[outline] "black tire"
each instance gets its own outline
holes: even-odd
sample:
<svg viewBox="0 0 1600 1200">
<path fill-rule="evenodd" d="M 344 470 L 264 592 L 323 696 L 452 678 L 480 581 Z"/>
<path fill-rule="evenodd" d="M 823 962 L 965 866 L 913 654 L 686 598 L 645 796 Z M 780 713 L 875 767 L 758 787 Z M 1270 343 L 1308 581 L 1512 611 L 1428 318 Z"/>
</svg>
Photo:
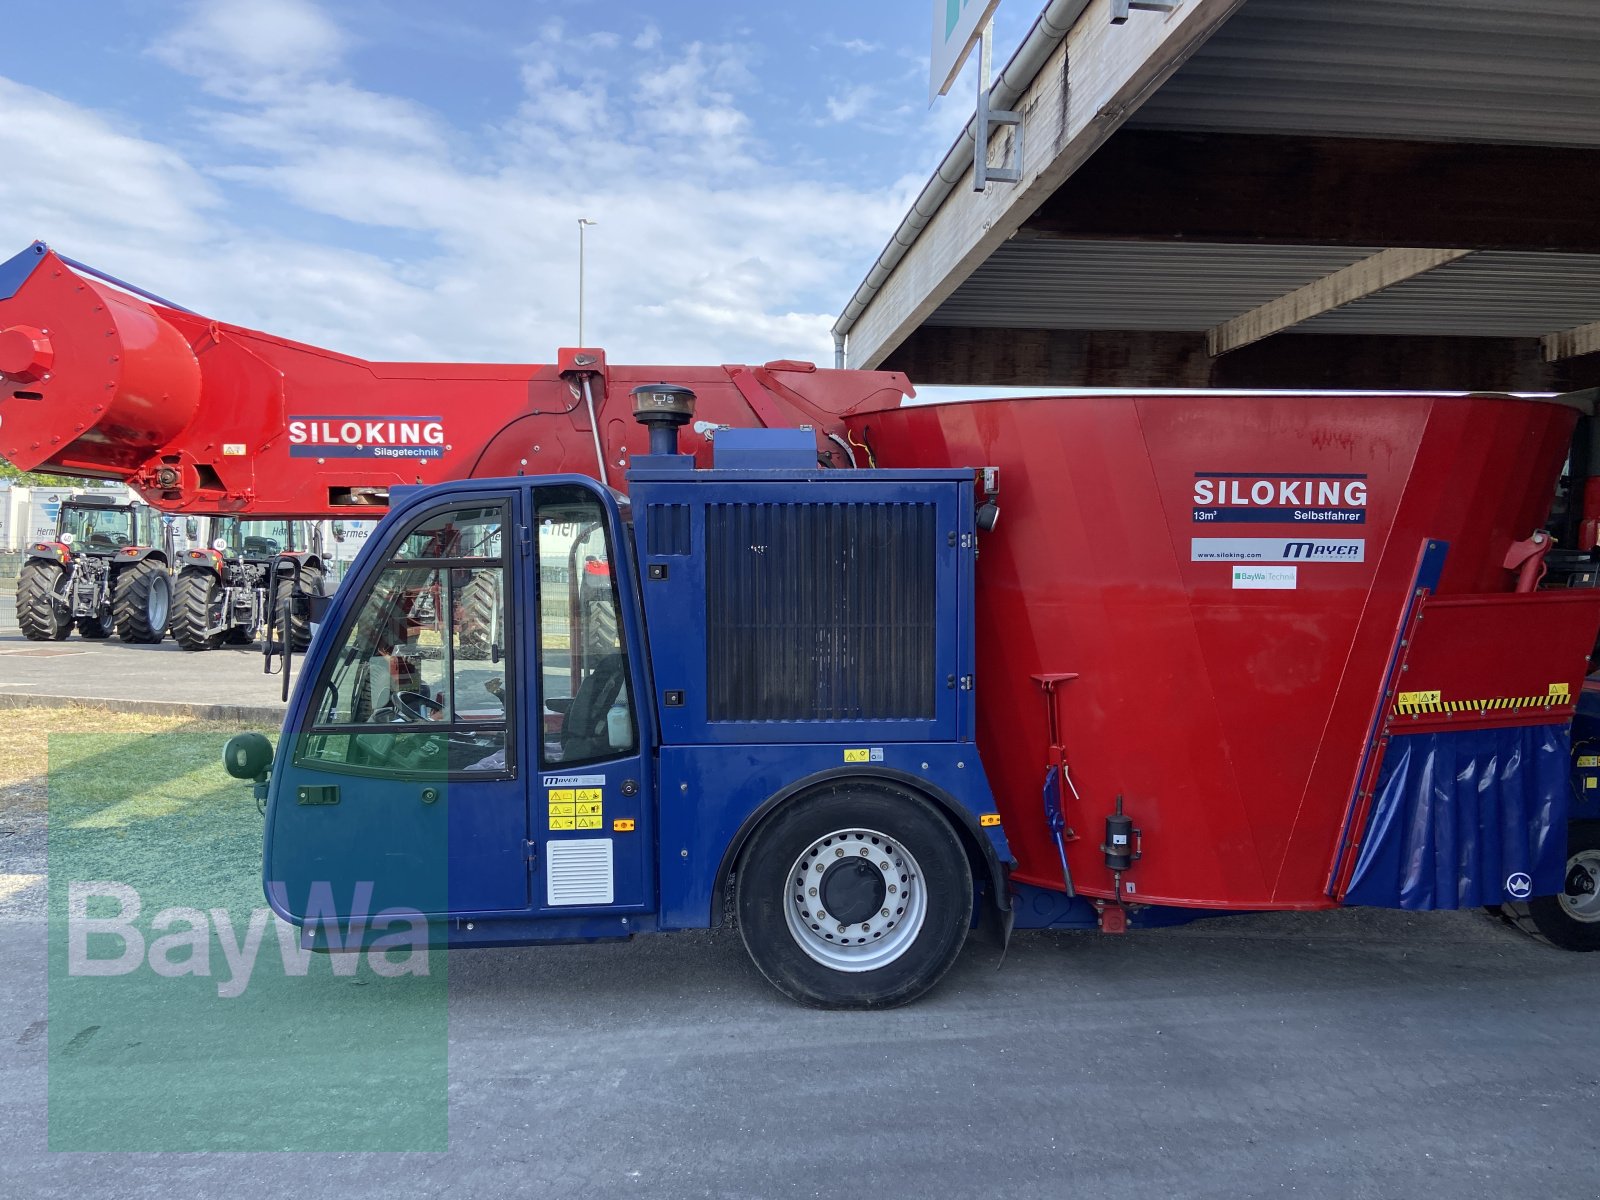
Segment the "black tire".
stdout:
<svg viewBox="0 0 1600 1200">
<path fill-rule="evenodd" d="M 295 653 L 302 654 L 309 646 L 313 634 L 309 614 L 296 616 L 292 610 L 293 591 L 280 585 L 278 627 L 280 631 L 287 630 Z M 321 568 L 309 563 L 302 562 L 298 569 L 300 590 L 310 596 L 322 596 L 324 576 Z"/>
<path fill-rule="evenodd" d="M 164 638 L 171 615 L 172 589 L 170 576 L 164 563 L 157 559 L 147 558 L 120 571 L 116 578 L 113 592 L 116 629 L 122 641 L 133 644 L 159 644 Z"/>
<path fill-rule="evenodd" d="M 17 620 L 22 633 L 27 639 L 37 641 L 57 641 L 65 639 L 72 632 L 73 624 L 69 609 L 58 596 L 58 589 L 62 586 L 64 573 L 60 565 L 31 558 L 24 563 L 19 576 L 15 601 Z"/>
<path fill-rule="evenodd" d="M 194 569 L 181 572 L 174 585 L 169 633 L 184 651 L 204 651 L 216 648 L 222 640 L 222 633 L 206 634 L 218 619 L 222 598 L 222 587 L 217 575 L 207 570 Z"/>
<path fill-rule="evenodd" d="M 929 991 L 957 960 L 972 921 L 973 881 L 967 855 L 951 823 L 925 798 L 874 781 L 846 781 L 784 803 L 758 827 L 742 853 L 737 873 L 735 906 L 745 947 L 760 973 L 781 992 L 804 1005 L 823 1008 L 880 1009 L 906 1004 Z M 825 963 L 816 954 L 842 961 L 852 954 L 871 956 L 879 952 L 893 955 L 875 966 L 869 956 L 850 967 Z M 921 904 L 920 923 L 897 928 L 894 919 Z M 809 906 L 825 903 L 836 910 L 819 924 Z M 827 899 L 829 883 L 842 903 Z M 872 932 L 881 911 L 887 924 Z M 894 935 L 881 944 L 871 939 Z"/>
<path fill-rule="evenodd" d="M 112 632 L 112 626 L 109 613 L 102 617 L 79 617 L 76 622 L 77 630 L 81 637 L 92 640 L 103 640 L 109 638 Z"/>
<path fill-rule="evenodd" d="M 221 635 L 221 642 L 226 645 L 243 646 L 252 645 L 256 640 L 253 630 L 244 626 L 236 625 L 226 628 Z"/>
<path fill-rule="evenodd" d="M 1527 934 L 1564 950 L 1583 952 L 1600 951 L 1600 821 L 1571 823 L 1568 834 L 1568 858 L 1565 894 L 1532 898 L 1525 902 L 1506 902 L 1501 908 L 1505 920 Z"/>
</svg>

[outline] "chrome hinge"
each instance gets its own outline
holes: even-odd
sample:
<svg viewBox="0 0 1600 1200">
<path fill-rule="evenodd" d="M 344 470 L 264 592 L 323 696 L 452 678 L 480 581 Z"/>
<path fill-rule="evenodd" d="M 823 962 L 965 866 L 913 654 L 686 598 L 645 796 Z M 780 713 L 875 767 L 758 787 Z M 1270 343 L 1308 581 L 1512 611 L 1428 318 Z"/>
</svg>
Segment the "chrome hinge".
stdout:
<svg viewBox="0 0 1600 1200">
<path fill-rule="evenodd" d="M 977 545 L 976 535 L 971 533 L 963 533 L 960 538 L 960 547 L 963 549 L 972 549 Z"/>
<path fill-rule="evenodd" d="M 535 866 L 537 859 L 537 852 L 538 844 L 534 841 L 530 839 L 525 839 L 524 844 L 525 858 L 531 870 Z"/>
<path fill-rule="evenodd" d="M 970 674 L 960 676 L 960 689 L 964 691 L 972 691 L 974 687 L 974 676 Z"/>
</svg>

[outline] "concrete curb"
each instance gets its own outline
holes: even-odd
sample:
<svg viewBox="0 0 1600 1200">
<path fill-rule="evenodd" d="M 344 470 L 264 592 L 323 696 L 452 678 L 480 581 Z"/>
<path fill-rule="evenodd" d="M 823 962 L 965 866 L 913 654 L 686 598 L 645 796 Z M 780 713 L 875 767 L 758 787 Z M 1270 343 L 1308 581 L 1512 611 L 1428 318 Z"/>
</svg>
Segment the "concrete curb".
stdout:
<svg viewBox="0 0 1600 1200">
<path fill-rule="evenodd" d="M 74 696 L 48 695 L 0 691 L 0 710 L 16 708 L 95 708 L 115 711 L 215 721 L 235 721 L 242 724 L 264 725 L 273 730 L 282 724 L 284 710 L 271 707 Z"/>
</svg>

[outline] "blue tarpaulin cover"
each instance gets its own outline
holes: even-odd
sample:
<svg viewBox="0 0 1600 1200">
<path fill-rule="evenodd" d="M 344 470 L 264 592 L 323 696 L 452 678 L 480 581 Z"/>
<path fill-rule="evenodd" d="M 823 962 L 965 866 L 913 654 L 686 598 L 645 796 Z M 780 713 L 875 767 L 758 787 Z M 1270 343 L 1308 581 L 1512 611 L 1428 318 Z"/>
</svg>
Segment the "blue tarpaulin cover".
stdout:
<svg viewBox="0 0 1600 1200">
<path fill-rule="evenodd" d="M 1560 892 L 1565 874 L 1566 828 L 1570 798 L 1570 735 L 1564 725 L 1411 734 L 1390 739 L 1367 828 L 1345 903 L 1419 910 L 1464 908 Z"/>
</svg>

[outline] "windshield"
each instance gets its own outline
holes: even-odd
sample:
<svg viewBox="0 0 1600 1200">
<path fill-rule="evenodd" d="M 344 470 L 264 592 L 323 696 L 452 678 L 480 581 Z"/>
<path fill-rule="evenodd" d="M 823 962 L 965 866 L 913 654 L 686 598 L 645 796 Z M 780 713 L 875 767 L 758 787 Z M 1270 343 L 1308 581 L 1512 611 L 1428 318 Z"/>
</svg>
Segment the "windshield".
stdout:
<svg viewBox="0 0 1600 1200">
<path fill-rule="evenodd" d="M 61 533 L 71 533 L 76 544 L 85 548 L 115 548 L 137 544 L 137 530 L 133 512 L 126 508 L 75 506 L 64 504 L 61 509 Z"/>
<path fill-rule="evenodd" d="M 297 522 L 281 520 L 250 520 L 233 517 L 215 519 L 212 532 L 213 546 L 218 539 L 226 544 L 225 553 L 233 557 L 264 557 L 299 548 L 295 539 Z"/>
</svg>

